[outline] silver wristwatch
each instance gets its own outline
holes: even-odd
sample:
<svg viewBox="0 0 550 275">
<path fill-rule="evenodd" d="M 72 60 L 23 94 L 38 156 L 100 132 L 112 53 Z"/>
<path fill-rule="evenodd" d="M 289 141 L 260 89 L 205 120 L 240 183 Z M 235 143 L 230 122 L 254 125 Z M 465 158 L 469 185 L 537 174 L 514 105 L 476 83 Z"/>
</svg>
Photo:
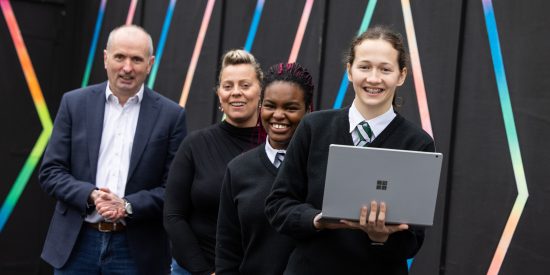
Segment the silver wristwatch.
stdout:
<svg viewBox="0 0 550 275">
<path fill-rule="evenodd" d="M 130 216 L 133 214 L 133 211 L 131 203 L 129 202 L 125 199 L 124 198 L 125 205 L 124 203 L 124 208 L 127 215 Z"/>
</svg>

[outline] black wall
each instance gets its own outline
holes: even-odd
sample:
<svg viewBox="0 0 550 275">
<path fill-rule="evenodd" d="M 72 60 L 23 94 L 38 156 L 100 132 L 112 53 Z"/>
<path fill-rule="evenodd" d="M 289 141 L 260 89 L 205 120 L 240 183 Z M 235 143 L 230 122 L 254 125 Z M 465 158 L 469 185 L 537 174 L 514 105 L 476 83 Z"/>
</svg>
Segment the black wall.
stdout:
<svg viewBox="0 0 550 275">
<path fill-rule="evenodd" d="M 516 182 L 501 107 L 481 0 L 410 1 L 436 146 L 445 156 L 435 224 L 428 232 L 426 242 L 414 261 L 410 274 L 486 274 L 517 196 Z M 546 65 L 549 59 L 550 40 L 546 35 L 550 26 L 546 13 L 550 8 L 549 2 L 541 0 L 526 1 L 500 0 L 493 3 L 523 166 L 530 194 L 500 270 L 500 274 L 544 274 L 550 263 L 549 242 L 544 234 L 550 230 L 549 214 L 550 186 L 545 172 L 550 164 L 549 150 L 545 143 L 550 137 L 550 112 L 547 106 L 550 102 L 550 71 Z M 101 0 L 59 1 L 10 1 L 50 113 L 54 118 L 62 93 L 80 87 Z M 297 61 L 310 68 L 316 82 L 315 109 L 332 108 L 345 68 L 342 59 L 350 40 L 357 34 L 368 1 L 336 0 L 315 0 Z M 1 14 L 0 31 L 0 114 L 3 126 L 0 141 L 0 204 L 4 201 L 42 129 L 5 20 Z M 221 56 L 227 49 L 244 47 L 256 4 L 255 0 L 217 0 L 210 21 L 186 106 L 190 131 L 218 122 L 221 116 L 217 109 L 217 99 L 214 92 Z M 0 236 L 0 274 L 51 274 L 51 270 L 39 257 L 55 201 L 38 187 L 35 170 Z M 177 102 L 180 97 L 207 1 L 179 0 L 176 4 L 154 89 Z M 274 63 L 288 60 L 306 0 L 266 0 L 252 52 L 265 68 Z M 110 29 L 125 23 L 130 0 L 107 1 L 107 5 L 89 83 L 105 81 L 102 51 Z M 157 46 L 170 0 L 140 0 L 133 22 L 149 30 Z M 390 24 L 406 36 L 401 0 L 377 1 L 371 24 Z M 410 70 L 406 83 L 399 91 L 404 103 L 399 112 L 420 125 L 413 76 Z M 353 92 L 349 86 L 343 105 L 351 104 Z"/>
</svg>

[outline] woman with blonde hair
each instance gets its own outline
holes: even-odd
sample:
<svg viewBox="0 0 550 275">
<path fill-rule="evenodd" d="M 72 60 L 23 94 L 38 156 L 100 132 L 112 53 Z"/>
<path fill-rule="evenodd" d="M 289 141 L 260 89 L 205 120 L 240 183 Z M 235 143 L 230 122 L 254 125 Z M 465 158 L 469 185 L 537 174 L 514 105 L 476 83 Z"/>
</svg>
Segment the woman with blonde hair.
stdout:
<svg viewBox="0 0 550 275">
<path fill-rule="evenodd" d="M 243 50 L 231 50 L 224 54 L 216 92 L 219 99 L 220 107 L 226 118 L 221 122 L 190 134 L 184 139 L 175 156 L 168 176 L 164 209 L 164 224 L 172 244 L 172 255 L 178 265 L 193 274 L 212 274 L 215 270 L 214 262 L 216 229 L 220 190 L 227 163 L 237 155 L 255 147 L 259 144 L 258 112 L 263 74 L 254 56 Z"/>
</svg>

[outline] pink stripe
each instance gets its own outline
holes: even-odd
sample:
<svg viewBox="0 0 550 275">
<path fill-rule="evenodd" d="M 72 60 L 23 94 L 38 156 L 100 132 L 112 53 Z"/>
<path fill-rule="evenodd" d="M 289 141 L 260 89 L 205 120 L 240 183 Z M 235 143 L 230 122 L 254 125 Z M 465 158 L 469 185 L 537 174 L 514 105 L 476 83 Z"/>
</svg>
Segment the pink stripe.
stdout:
<svg viewBox="0 0 550 275">
<path fill-rule="evenodd" d="M 431 122 L 426 93 L 420 61 L 414 26 L 412 16 L 410 4 L 409 0 L 401 0 L 406 31 L 410 54 L 411 56 L 412 70 L 419 110 L 422 127 L 429 135 L 433 137 L 433 134 Z"/>
<path fill-rule="evenodd" d="M 133 20 L 137 4 L 138 0 L 132 0 L 130 4 L 130 5 L 126 22 L 125 24 L 127 25 L 131 25 L 133 22 Z"/>
<path fill-rule="evenodd" d="M 184 85 L 179 103 L 183 107 L 185 107 L 186 103 L 189 93 L 195 71 L 198 61 L 204 40 L 213 9 L 216 0 L 208 0 L 208 1 L 203 18 L 194 50 L 185 80 Z"/>
<path fill-rule="evenodd" d="M 515 204 L 510 215 L 503 232 L 501 239 L 498 245 L 490 266 L 487 273 L 489 275 L 497 275 L 499 272 L 510 244 L 516 228 L 519 222 L 520 217 L 522 213 L 522 206 L 516 207 Z"/>
<path fill-rule="evenodd" d="M 307 0 L 302 14 L 298 29 L 297 30 L 295 39 L 292 48 L 288 63 L 292 63 L 296 62 L 297 58 L 302 42 L 310 15 L 314 1 L 315 0 Z"/>
</svg>

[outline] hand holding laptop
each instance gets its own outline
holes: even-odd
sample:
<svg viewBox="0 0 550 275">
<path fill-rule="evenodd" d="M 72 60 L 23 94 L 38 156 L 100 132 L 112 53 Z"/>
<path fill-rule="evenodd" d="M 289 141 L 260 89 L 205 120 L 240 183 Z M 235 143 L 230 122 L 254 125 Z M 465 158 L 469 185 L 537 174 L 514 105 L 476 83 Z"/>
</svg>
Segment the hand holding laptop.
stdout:
<svg viewBox="0 0 550 275">
<path fill-rule="evenodd" d="M 404 224 L 422 226 L 429 226 L 433 224 L 442 159 L 442 154 L 438 153 L 367 147 L 360 147 L 332 144 L 329 148 L 329 153 L 325 181 L 322 209 L 322 222 L 334 222 L 339 223 L 342 219 L 353 221 L 355 225 L 361 225 L 359 218 L 361 206 L 370 204 L 371 201 L 384 202 L 392 209 L 388 212 L 384 208 L 382 220 L 386 223 L 395 225 Z M 366 216 L 366 226 L 371 215 L 376 226 L 376 211 L 378 207 L 369 207 L 374 214 Z M 379 227 L 379 230 L 384 231 L 384 227 Z"/>
<path fill-rule="evenodd" d="M 374 242 L 384 243 L 388 239 L 389 235 L 399 231 L 407 230 L 410 227 L 406 224 L 392 225 L 386 225 L 385 221 L 386 211 L 386 204 L 383 202 L 380 203 L 379 212 L 378 209 L 378 204 L 376 201 L 372 201 L 370 205 L 370 212 L 367 206 L 363 206 L 360 213 L 359 222 L 354 222 L 346 220 L 340 220 L 340 223 L 328 223 L 321 221 L 322 213 L 318 214 L 314 219 L 314 226 L 318 229 L 359 229 L 368 234 L 370 239 Z"/>
</svg>

